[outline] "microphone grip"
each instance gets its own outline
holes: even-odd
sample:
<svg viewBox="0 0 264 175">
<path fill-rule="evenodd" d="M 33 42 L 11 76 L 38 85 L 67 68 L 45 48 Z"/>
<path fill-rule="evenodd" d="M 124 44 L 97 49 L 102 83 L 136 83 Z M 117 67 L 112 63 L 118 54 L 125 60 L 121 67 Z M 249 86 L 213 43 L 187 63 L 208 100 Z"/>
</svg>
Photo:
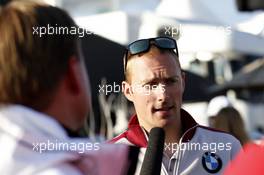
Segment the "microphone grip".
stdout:
<svg viewBox="0 0 264 175">
<path fill-rule="evenodd" d="M 164 147 L 165 133 L 163 129 L 162 128 L 154 127 L 156 128 L 152 128 L 149 135 L 149 139 L 148 144 L 144 158 L 141 169 L 140 174 L 141 175 L 160 175 L 162 160 Z"/>
</svg>

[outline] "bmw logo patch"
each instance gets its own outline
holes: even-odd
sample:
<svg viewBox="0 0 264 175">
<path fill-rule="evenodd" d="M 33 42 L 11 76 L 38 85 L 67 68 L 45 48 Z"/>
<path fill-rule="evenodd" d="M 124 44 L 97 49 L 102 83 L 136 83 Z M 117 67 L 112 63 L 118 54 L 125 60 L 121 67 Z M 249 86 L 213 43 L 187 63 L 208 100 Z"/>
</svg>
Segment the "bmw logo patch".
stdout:
<svg viewBox="0 0 264 175">
<path fill-rule="evenodd" d="M 205 170 L 210 173 L 217 173 L 222 167 L 222 161 L 219 156 L 214 153 L 209 152 L 205 152 L 203 155 L 202 160 L 202 164 Z"/>
</svg>

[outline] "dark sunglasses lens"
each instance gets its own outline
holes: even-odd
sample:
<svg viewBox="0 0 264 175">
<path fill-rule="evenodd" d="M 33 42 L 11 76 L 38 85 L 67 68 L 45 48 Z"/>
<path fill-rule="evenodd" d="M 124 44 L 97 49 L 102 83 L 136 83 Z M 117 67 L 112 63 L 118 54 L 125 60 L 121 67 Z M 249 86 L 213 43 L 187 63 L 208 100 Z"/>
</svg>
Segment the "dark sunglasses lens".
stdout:
<svg viewBox="0 0 264 175">
<path fill-rule="evenodd" d="M 155 40 L 156 44 L 160 47 L 166 49 L 176 49 L 176 43 L 173 39 L 165 38 L 158 38 L 156 39 Z"/>
<path fill-rule="evenodd" d="M 131 54 L 137 54 L 143 52 L 147 50 L 149 46 L 149 41 L 147 40 L 140 40 L 138 41 L 137 41 L 129 45 L 128 48 Z"/>
</svg>

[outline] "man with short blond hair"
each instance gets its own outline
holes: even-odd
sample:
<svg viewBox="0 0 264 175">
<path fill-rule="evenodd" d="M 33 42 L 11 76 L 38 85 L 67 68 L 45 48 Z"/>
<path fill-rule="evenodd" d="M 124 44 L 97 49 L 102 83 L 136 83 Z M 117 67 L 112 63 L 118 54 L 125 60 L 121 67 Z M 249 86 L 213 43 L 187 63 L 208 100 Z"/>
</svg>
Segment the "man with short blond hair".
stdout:
<svg viewBox="0 0 264 175">
<path fill-rule="evenodd" d="M 235 155 L 239 150 L 241 146 L 238 140 L 228 134 L 213 130 L 209 128 L 198 125 L 189 113 L 181 108 L 182 104 L 182 98 L 185 87 L 185 75 L 181 68 L 178 55 L 177 45 L 175 40 L 169 37 L 158 37 L 138 40 L 128 45 L 126 53 L 124 57 L 124 63 L 125 81 L 122 82 L 123 92 L 127 99 L 134 103 L 136 114 L 130 120 L 127 131 L 112 139 L 111 142 L 116 143 L 124 143 L 141 147 L 146 148 L 148 141 L 148 136 L 151 129 L 155 127 L 159 127 L 165 129 L 165 146 L 162 164 L 161 174 L 189 174 L 202 175 L 210 173 L 221 174 L 224 168 L 227 164 Z M 220 146 L 218 150 L 215 145 Z M 141 164 L 137 171 L 139 173 Z M 144 155 L 144 151 L 141 153 Z"/>
</svg>

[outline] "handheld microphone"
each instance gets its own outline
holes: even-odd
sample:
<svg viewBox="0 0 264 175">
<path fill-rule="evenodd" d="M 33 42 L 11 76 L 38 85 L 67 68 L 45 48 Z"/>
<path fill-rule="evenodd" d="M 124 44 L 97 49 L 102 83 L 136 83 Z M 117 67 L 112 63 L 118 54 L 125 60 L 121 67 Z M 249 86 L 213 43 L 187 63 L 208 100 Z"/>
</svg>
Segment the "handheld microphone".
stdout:
<svg viewBox="0 0 264 175">
<path fill-rule="evenodd" d="M 162 128 L 154 127 L 156 128 L 152 128 L 149 135 L 149 140 L 146 152 L 144 158 L 140 173 L 140 175 L 160 175 L 162 161 L 163 153 L 164 146 L 165 134 L 164 130 Z"/>
</svg>

